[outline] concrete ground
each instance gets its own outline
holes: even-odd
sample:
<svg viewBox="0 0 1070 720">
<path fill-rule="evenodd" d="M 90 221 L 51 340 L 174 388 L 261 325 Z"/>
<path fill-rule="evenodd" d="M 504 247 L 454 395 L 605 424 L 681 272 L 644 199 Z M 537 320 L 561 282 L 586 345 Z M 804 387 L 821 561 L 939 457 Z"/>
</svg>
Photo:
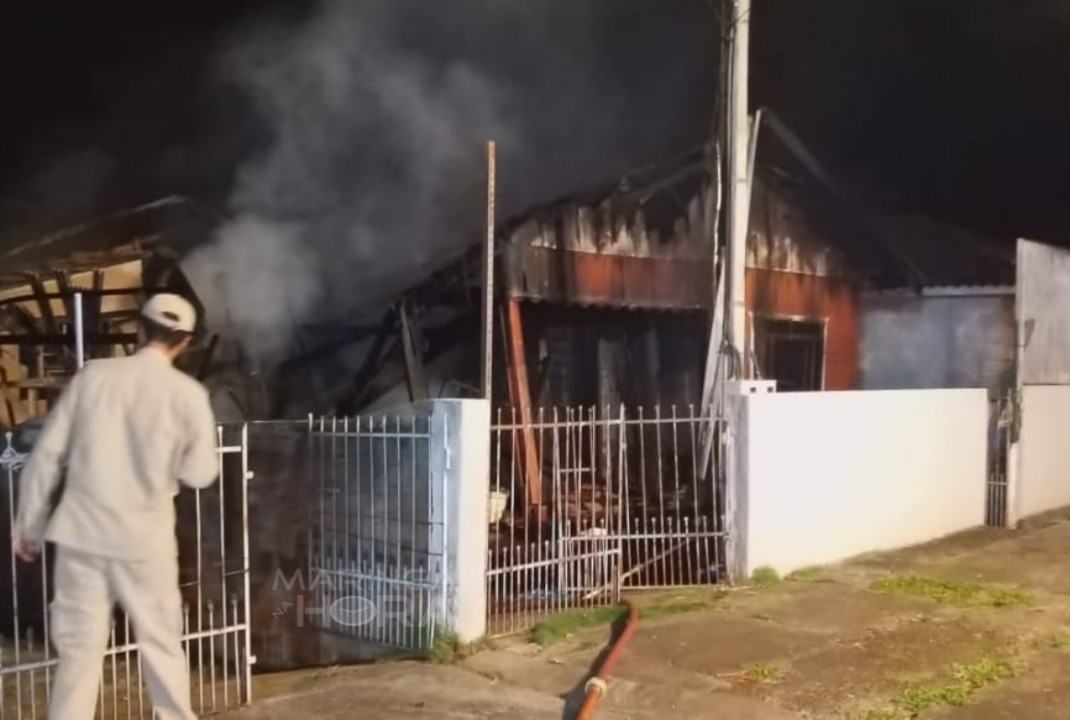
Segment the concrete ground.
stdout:
<svg viewBox="0 0 1070 720">
<path fill-rule="evenodd" d="M 1047 517 L 1019 531 L 982 530 L 911 550 L 864 558 L 842 566 L 809 570 L 786 580 L 717 595 L 709 590 L 638 596 L 643 618 L 595 717 L 652 719 L 670 712 L 680 717 L 728 720 L 905 720 L 909 718 L 961 720 L 1062 720 L 1070 715 L 1070 516 Z M 610 636 L 607 626 L 589 627 L 574 618 L 553 625 L 561 637 L 537 646 L 522 638 L 502 642 L 455 665 L 388 664 L 259 679 L 260 696 L 275 695 L 227 718 L 248 720 L 361 718 L 570 718 L 586 674 Z"/>
</svg>

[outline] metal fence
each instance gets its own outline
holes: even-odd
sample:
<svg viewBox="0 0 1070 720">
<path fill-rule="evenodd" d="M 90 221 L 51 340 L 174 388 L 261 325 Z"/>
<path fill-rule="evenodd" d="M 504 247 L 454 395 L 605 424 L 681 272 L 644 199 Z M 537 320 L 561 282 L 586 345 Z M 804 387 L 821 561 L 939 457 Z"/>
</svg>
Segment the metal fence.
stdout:
<svg viewBox="0 0 1070 720">
<path fill-rule="evenodd" d="M 986 489 L 986 511 L 985 524 L 994 527 L 1006 527 L 1008 520 L 1008 503 L 1009 499 L 1008 486 L 1009 459 L 1012 436 L 1014 409 L 1014 391 L 1003 391 L 989 403 L 989 430 L 988 459 Z"/>
<path fill-rule="evenodd" d="M 429 651 L 446 609 L 446 484 L 435 466 L 445 461 L 446 418 L 418 413 L 408 416 L 310 420 L 310 476 L 316 484 L 318 503 L 310 523 L 309 556 L 319 607 L 312 620 L 323 629 L 378 645 L 412 651 Z"/>
<path fill-rule="evenodd" d="M 724 573 L 723 484 L 716 456 L 706 477 L 700 476 L 703 432 L 712 422 L 690 407 L 629 411 L 622 408 L 541 410 L 530 423 L 521 422 L 516 411 L 498 411 L 492 428 L 488 589 L 488 624 L 491 634 L 500 635 L 525 629 L 545 614 L 617 601 L 620 589 L 658 588 L 719 583 Z M 712 424 L 717 432 L 724 426 L 717 420 Z"/>
<path fill-rule="evenodd" d="M 243 427 L 218 428 L 220 480 L 208 489 L 181 493 L 177 501 L 180 553 L 180 584 L 185 602 L 183 645 L 189 661 L 193 707 L 201 716 L 236 707 L 251 700 L 251 666 L 249 608 L 248 482 L 247 429 Z M 52 594 L 50 570 L 54 551 L 50 546 L 36 563 L 25 565 L 8 552 L 0 611 L 2 642 L 0 646 L 0 717 L 27 718 L 45 717 L 57 659 L 50 645 L 48 606 Z M 117 611 L 101 673 L 97 718 L 151 718 L 153 713 L 144 683 L 138 647 L 126 615 Z M 17 511 L 19 473 L 25 456 L 13 449 L 11 433 L 7 433 L 0 461 L 0 478 L 4 480 L 3 495 L 9 534 Z"/>
</svg>

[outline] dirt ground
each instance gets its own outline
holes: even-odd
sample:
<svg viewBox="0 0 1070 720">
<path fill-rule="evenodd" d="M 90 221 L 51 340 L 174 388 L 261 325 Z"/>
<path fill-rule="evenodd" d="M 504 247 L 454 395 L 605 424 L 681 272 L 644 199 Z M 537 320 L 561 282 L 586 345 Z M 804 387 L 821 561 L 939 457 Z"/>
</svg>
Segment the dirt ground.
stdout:
<svg viewBox="0 0 1070 720">
<path fill-rule="evenodd" d="M 1070 515 L 1051 516 L 1019 531 L 984 529 L 915 549 L 863 558 L 841 566 L 814 569 L 766 586 L 731 590 L 719 597 L 709 590 L 637 596 L 644 617 L 595 716 L 606 718 L 655 718 L 671 712 L 680 717 L 732 720 L 898 720 L 912 718 L 962 720 L 1062 720 L 1070 715 Z M 455 665 L 389 664 L 259 680 L 261 702 L 227 718 L 250 720 L 341 718 L 358 714 L 363 718 L 570 718 L 588 671 L 609 637 L 608 627 L 583 627 L 581 622 L 557 640 L 538 646 L 522 638 L 502 642 Z"/>
</svg>

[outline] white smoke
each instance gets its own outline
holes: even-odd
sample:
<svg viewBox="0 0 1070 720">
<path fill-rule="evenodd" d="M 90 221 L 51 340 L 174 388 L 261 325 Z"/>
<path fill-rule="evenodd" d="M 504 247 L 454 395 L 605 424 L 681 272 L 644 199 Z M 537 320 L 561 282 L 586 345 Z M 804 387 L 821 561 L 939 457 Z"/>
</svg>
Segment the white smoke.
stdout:
<svg viewBox="0 0 1070 720">
<path fill-rule="evenodd" d="M 483 150 L 486 139 L 498 141 L 504 173 L 502 216 L 531 202 L 574 189 L 567 181 L 590 182 L 628 167 L 645 148 L 631 140 L 644 121 L 623 115 L 622 92 L 605 79 L 618 71 L 576 57 L 577 46 L 598 53 L 596 39 L 611 29 L 600 24 L 610 1 L 600 11 L 544 0 L 555 8 L 528 13 L 507 2 L 484 0 L 323 0 L 314 16 L 301 23 L 273 26 L 243 37 L 224 58 L 224 71 L 251 96 L 272 137 L 270 145 L 239 169 L 229 203 L 230 220 L 217 229 L 211 243 L 185 259 L 184 269 L 206 308 L 210 326 L 237 338 L 251 354 L 266 360 L 286 350 L 296 326 L 376 313 L 397 292 L 416 283 L 466 243 L 478 237 L 483 210 Z M 675 92 L 687 72 L 647 78 L 655 92 L 640 100 L 670 119 L 678 107 L 656 92 Z M 670 148 L 695 139 L 669 139 Z M 561 28 L 545 19 L 566 18 Z M 616 149 L 633 144 L 631 155 Z"/>
</svg>

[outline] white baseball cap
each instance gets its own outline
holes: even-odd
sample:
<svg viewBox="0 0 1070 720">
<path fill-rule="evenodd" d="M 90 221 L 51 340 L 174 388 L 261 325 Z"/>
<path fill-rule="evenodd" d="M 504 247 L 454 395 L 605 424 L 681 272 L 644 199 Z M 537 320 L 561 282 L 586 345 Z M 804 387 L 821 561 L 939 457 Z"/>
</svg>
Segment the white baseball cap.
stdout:
<svg viewBox="0 0 1070 720">
<path fill-rule="evenodd" d="M 153 295 L 141 309 L 142 316 L 156 324 L 165 328 L 193 334 L 196 324 L 196 310 L 190 302 L 178 295 L 167 293 Z"/>
</svg>

